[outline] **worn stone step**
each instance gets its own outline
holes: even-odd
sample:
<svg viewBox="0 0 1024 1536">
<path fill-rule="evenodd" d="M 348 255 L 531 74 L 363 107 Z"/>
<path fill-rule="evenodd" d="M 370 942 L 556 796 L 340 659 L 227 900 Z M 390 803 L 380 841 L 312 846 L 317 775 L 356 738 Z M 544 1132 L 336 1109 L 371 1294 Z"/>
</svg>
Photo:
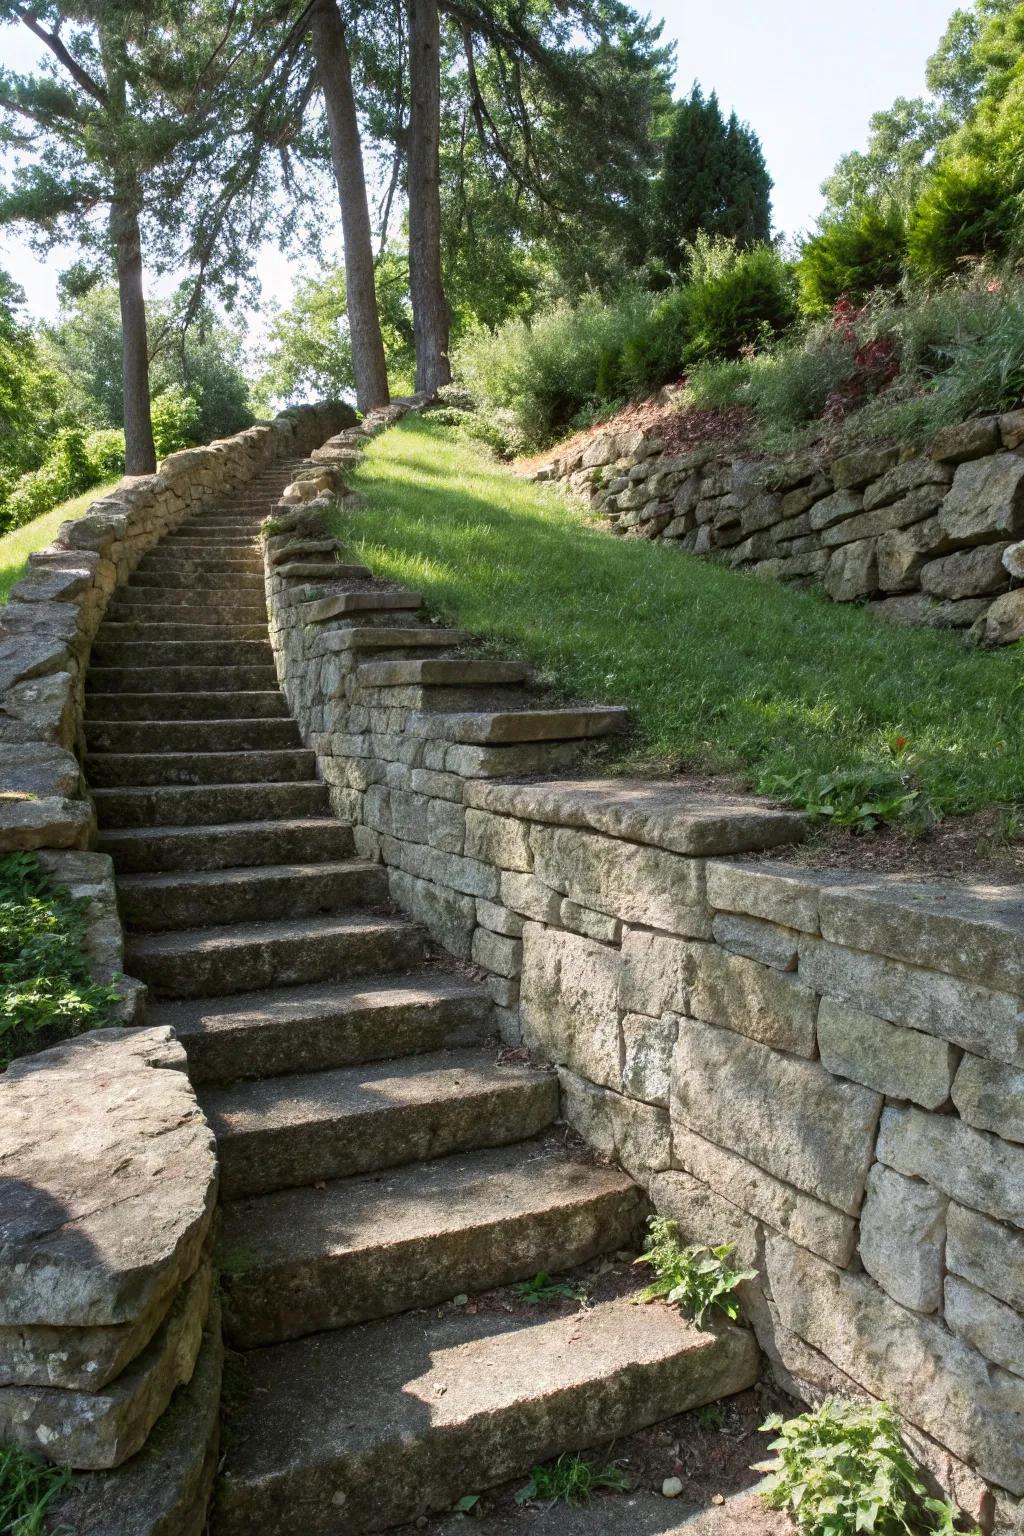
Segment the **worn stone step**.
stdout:
<svg viewBox="0 0 1024 1536">
<path fill-rule="evenodd" d="M 165 536 L 155 548 L 178 548 L 184 545 L 193 544 L 204 549 L 211 543 L 222 542 L 228 545 L 257 546 L 260 535 L 259 523 L 254 519 L 220 523 L 191 523 L 180 526 L 176 531 Z"/>
<path fill-rule="evenodd" d="M 93 788 L 218 784 L 294 783 L 316 778 L 316 756 L 311 750 L 300 747 L 266 751 L 210 752 L 174 751 L 139 753 L 111 751 L 87 754 L 84 765 L 87 780 Z"/>
<path fill-rule="evenodd" d="M 216 573 L 232 577 L 237 574 L 247 575 L 255 572 L 262 577 L 262 561 L 258 550 L 249 548 L 235 552 L 220 544 L 205 551 L 201 550 L 190 556 L 177 550 L 160 545 L 153 553 L 146 555 L 135 569 L 133 576 L 167 572 L 185 575 Z"/>
<path fill-rule="evenodd" d="M 133 928 L 151 932 L 271 919 L 285 913 L 290 918 L 346 910 L 357 906 L 383 908 L 389 901 L 387 874 L 383 865 L 355 859 L 229 868 L 207 871 L 118 874 L 118 905 L 123 921 Z"/>
<path fill-rule="evenodd" d="M 209 692 L 135 692 L 86 694 L 86 722 L 123 720 L 160 722 L 235 719 L 267 719 L 290 718 L 286 701 L 278 688 L 269 689 Z"/>
<path fill-rule="evenodd" d="M 214 1536 L 249 1536 L 252 1531 L 272 1531 L 278 1536 L 349 1536 L 386 1529 L 434 1510 L 450 1509 L 459 1497 L 503 1482 L 558 1454 L 605 1442 L 753 1385 L 760 1367 L 753 1334 L 728 1325 L 702 1332 L 667 1305 L 636 1306 L 624 1296 L 571 1316 L 510 1315 L 449 1309 L 429 1317 L 413 1314 L 254 1351 L 245 1357 L 247 1389 L 231 1422 L 218 1496 Z"/>
<path fill-rule="evenodd" d="M 247 821 L 254 822 L 324 815 L 329 805 L 326 786 L 317 780 L 297 783 L 130 787 L 95 789 L 93 795 L 100 823 L 107 827 L 199 826 Z"/>
<path fill-rule="evenodd" d="M 234 601 L 229 594 L 218 596 L 215 602 L 197 602 L 193 593 L 185 589 L 175 591 L 173 596 L 158 594 L 147 588 L 131 592 L 123 587 L 118 589 L 105 614 L 105 621 L 148 624 L 153 623 L 169 623 L 194 625 L 268 623 L 264 594 L 242 595 Z"/>
<path fill-rule="evenodd" d="M 117 874 L 179 870 L 208 870 L 314 860 L 318 858 L 339 859 L 352 855 L 354 843 L 351 829 L 331 817 L 312 816 L 305 819 L 253 820 L 236 823 L 170 826 L 156 824 L 122 828 L 100 826 L 98 848 L 112 856 Z"/>
<path fill-rule="evenodd" d="M 105 620 L 99 632 L 92 654 L 95 659 L 97 647 L 122 642 L 139 643 L 212 641 L 223 642 L 267 641 L 270 632 L 265 614 L 261 618 L 248 622 L 237 622 L 230 618 L 217 622 L 200 623 L 137 618 L 130 620 Z"/>
<path fill-rule="evenodd" d="M 352 625 L 330 631 L 320 636 L 319 642 L 325 651 L 386 651 L 400 649 L 428 651 L 455 647 L 467 643 L 472 637 L 462 630 L 412 625 L 392 627 L 369 625 L 364 626 Z"/>
<path fill-rule="evenodd" d="M 235 753 L 248 750 L 267 751 L 302 747 L 297 725 L 292 718 L 272 719 L 253 719 L 194 721 L 86 721 L 86 744 L 90 752 L 156 753 Z"/>
<path fill-rule="evenodd" d="M 624 731 L 629 725 L 629 712 L 624 708 L 609 706 L 588 708 L 561 708 L 490 712 L 482 711 L 414 715 L 407 721 L 406 732 L 412 735 L 472 745 L 498 745 L 597 738 Z"/>
<path fill-rule="evenodd" d="M 422 594 L 410 591 L 369 590 L 365 591 L 338 592 L 303 603 L 299 609 L 300 619 L 306 623 L 317 623 L 353 614 L 368 614 L 398 611 L 416 611 L 423 606 Z"/>
<path fill-rule="evenodd" d="M 482 989 L 448 973 L 430 971 L 404 976 L 366 977 L 354 982 L 330 982 L 242 994 L 226 999 L 201 999 L 149 1005 L 147 1022 L 172 1026 L 188 1055 L 190 1077 L 195 1083 L 316 1071 L 482 1043 L 493 1034 L 490 999 Z"/>
<path fill-rule="evenodd" d="M 372 574 L 367 567 L 354 563 L 337 561 L 332 563 L 303 560 L 294 560 L 275 568 L 274 576 L 290 581 L 314 581 L 320 586 L 327 582 L 365 578 Z"/>
<path fill-rule="evenodd" d="M 135 570 L 121 591 L 155 591 L 162 595 L 175 590 L 193 591 L 200 589 L 221 592 L 228 594 L 264 592 L 264 576 L 258 569 L 233 571 L 214 570 L 210 571 L 186 572 L 179 569 Z"/>
<path fill-rule="evenodd" d="M 332 535 L 321 538 L 296 538 L 277 548 L 272 548 L 269 558 L 269 563 L 272 568 L 290 564 L 295 561 L 303 561 L 315 564 L 332 564 L 336 559 L 341 545 Z"/>
<path fill-rule="evenodd" d="M 178 998 L 215 997 L 259 988 L 345 978 L 374 971 L 411 969 L 422 962 L 422 940 L 419 930 L 407 920 L 392 917 L 344 914 L 279 921 L 260 921 L 127 937 L 125 949 L 126 971 L 146 983 L 158 997 Z"/>
<path fill-rule="evenodd" d="M 269 690 L 277 687 L 276 673 L 272 664 L 245 666 L 92 666 L 87 673 L 87 690 L 93 694 L 212 692 L 236 693 Z"/>
<path fill-rule="evenodd" d="M 359 686 L 368 688 L 451 687 L 486 687 L 515 685 L 529 682 L 534 670 L 526 663 L 470 657 L 448 658 L 431 658 L 412 660 L 391 658 L 360 663 L 356 670 L 356 681 Z"/>
<path fill-rule="evenodd" d="M 252 666 L 273 666 L 273 654 L 269 640 L 264 636 L 249 640 L 207 638 L 123 640 L 109 636 L 105 625 L 101 630 L 93 647 L 91 661 L 92 667 L 138 668 L 194 666 L 221 667 Z"/>
<path fill-rule="evenodd" d="M 462 1151 L 512 1143 L 536 1134 L 552 1123 L 558 1110 L 557 1078 L 550 1073 L 496 1064 L 494 1047 L 427 1054 L 398 1061 L 252 1081 L 201 1090 L 200 1101 L 217 1139 L 222 1193 L 227 1197 L 261 1193 L 384 1169 Z"/>
<path fill-rule="evenodd" d="M 560 1144 L 550 1138 L 410 1165 L 394 1172 L 331 1182 L 323 1189 L 293 1189 L 227 1203 L 218 1257 L 227 1285 L 226 1325 L 229 1340 L 238 1348 L 253 1348 L 445 1302 L 458 1292 L 477 1293 L 532 1276 L 540 1270 L 559 1272 L 630 1243 L 637 1236 L 646 1201 L 641 1190 L 624 1173 L 568 1158 Z"/>
</svg>

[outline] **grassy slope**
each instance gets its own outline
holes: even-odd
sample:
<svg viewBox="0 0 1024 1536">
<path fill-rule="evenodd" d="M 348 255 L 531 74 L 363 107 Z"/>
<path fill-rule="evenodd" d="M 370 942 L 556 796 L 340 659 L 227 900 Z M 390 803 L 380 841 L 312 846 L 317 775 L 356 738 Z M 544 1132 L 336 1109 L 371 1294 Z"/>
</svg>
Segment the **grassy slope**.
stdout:
<svg viewBox="0 0 1024 1536">
<path fill-rule="evenodd" d="M 109 492 L 119 481 L 115 480 L 92 488 L 81 495 L 58 506 L 29 523 L 0 537 L 0 604 L 7 603 L 11 587 L 20 579 L 26 567 L 29 554 L 49 544 L 56 536 L 61 522 L 84 515 L 93 502 Z"/>
<path fill-rule="evenodd" d="M 773 789 L 772 775 L 890 762 L 893 737 L 907 737 L 919 780 L 939 809 L 959 812 L 997 802 L 1024 801 L 1024 656 L 1019 649 L 979 654 L 955 635 L 892 629 L 852 606 L 834 604 L 643 542 L 612 538 L 552 491 L 517 480 L 499 464 L 435 424 L 407 422 L 374 442 L 357 481 L 366 503 L 356 514 L 338 514 L 341 536 L 379 575 L 422 589 L 432 612 L 484 636 L 496 652 L 529 658 L 566 695 L 630 704 L 637 725 L 633 759 L 673 766 L 749 767 L 753 784 Z"/>
</svg>

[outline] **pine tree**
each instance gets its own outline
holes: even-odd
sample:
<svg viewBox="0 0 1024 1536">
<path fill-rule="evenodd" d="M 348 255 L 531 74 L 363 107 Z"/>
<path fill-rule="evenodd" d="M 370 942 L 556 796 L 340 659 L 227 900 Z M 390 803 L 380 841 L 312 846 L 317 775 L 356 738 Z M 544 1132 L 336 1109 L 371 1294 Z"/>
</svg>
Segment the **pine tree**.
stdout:
<svg viewBox="0 0 1024 1536">
<path fill-rule="evenodd" d="M 757 135 L 733 113 L 726 121 L 714 92 L 706 100 L 698 84 L 694 84 L 690 96 L 676 105 L 652 199 L 651 253 L 659 257 L 673 271 L 682 267 L 684 242 L 692 242 L 699 231 L 734 239 L 741 245 L 751 245 L 769 239 L 771 223 L 770 189 L 772 185 Z"/>
</svg>

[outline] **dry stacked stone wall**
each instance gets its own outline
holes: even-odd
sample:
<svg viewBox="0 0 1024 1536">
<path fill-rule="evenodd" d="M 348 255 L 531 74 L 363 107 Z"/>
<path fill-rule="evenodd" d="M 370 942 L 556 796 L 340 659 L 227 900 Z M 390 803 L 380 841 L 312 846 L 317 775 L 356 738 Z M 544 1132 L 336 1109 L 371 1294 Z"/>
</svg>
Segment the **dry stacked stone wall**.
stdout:
<svg viewBox="0 0 1024 1536">
<path fill-rule="evenodd" d="M 969 630 L 973 639 L 987 647 L 1013 643 L 1024 634 L 1024 409 L 1007 414 L 971 420 L 938 433 L 924 454 L 889 446 L 870 447 L 827 460 L 811 454 L 780 461 L 721 454 L 709 446 L 678 457 L 667 454 L 655 436 L 636 429 L 598 433 L 584 446 L 554 457 L 536 477 L 565 482 L 605 517 L 614 533 L 660 541 L 768 579 L 818 587 L 835 602 L 862 602 L 879 617 L 899 625 Z"/>
<path fill-rule="evenodd" d="M 354 826 L 359 852 L 388 866 L 392 896 L 449 951 L 481 968 L 504 1036 L 558 1066 L 564 1116 L 592 1145 L 624 1165 L 692 1242 L 732 1242 L 758 1279 L 745 1286 L 745 1308 L 781 1381 L 810 1400 L 830 1391 L 884 1396 L 897 1406 L 925 1463 L 987 1530 L 1020 1532 L 1024 1476 L 1024 892 L 841 874 L 752 856 L 803 837 L 804 818 L 758 801 L 675 784 L 565 776 L 586 770 L 586 743 L 541 739 L 521 667 L 474 657 L 468 636 L 432 628 L 415 615 L 416 595 L 384 588 L 331 543 L 322 514 L 332 505 L 310 481 L 292 490 L 266 544 L 267 591 L 279 675 L 341 818 Z M 359 442 L 348 432 L 321 451 L 341 463 Z M 297 561 L 316 550 L 331 562 L 309 577 Z M 925 460 L 906 472 L 952 478 L 955 471 Z M 388 424 L 370 417 L 361 436 Z M 479 702 L 465 699 L 472 676 Z"/>
</svg>

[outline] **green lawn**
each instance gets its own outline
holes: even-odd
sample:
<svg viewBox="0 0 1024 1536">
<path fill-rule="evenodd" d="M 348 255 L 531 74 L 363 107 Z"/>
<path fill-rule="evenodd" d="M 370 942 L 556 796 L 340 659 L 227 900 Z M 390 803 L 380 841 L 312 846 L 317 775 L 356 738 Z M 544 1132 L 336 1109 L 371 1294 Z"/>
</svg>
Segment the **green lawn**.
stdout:
<svg viewBox="0 0 1024 1536">
<path fill-rule="evenodd" d="M 20 528 L 0 537 L 0 604 L 6 603 L 11 589 L 25 571 L 30 553 L 46 546 L 55 538 L 62 522 L 83 515 L 94 502 L 108 492 L 120 482 L 116 480 L 92 488 L 81 495 L 60 505 Z"/>
<path fill-rule="evenodd" d="M 630 705 L 636 725 L 629 760 L 663 768 L 746 769 L 754 787 L 779 795 L 794 776 L 852 769 L 907 774 L 937 811 L 950 812 L 1024 800 L 1024 652 L 1020 647 L 997 653 L 979 653 L 954 634 L 891 629 L 861 611 L 721 568 L 670 549 L 611 536 L 548 488 L 525 483 L 449 430 L 420 418 L 378 437 L 357 477 L 365 504 L 355 513 L 337 513 L 340 537 L 380 575 L 421 589 L 433 613 L 481 635 L 497 653 L 527 658 L 565 695 Z M 807 780 L 790 797 L 802 801 L 815 797 Z"/>
</svg>

